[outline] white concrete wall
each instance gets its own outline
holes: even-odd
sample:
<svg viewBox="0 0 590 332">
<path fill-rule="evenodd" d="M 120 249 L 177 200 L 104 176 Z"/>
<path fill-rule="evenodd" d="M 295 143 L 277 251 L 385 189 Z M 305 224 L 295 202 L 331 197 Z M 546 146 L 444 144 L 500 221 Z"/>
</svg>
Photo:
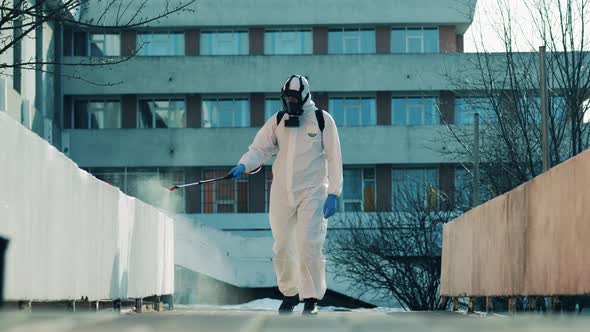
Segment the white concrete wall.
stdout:
<svg viewBox="0 0 590 332">
<path fill-rule="evenodd" d="M 425 93 L 460 88 L 453 82 L 449 82 L 449 77 L 460 77 L 477 81 L 478 73 L 473 66 L 475 55 L 460 53 L 448 53 L 446 54 L 358 54 L 302 55 L 188 56 L 134 57 L 122 64 L 98 67 L 86 66 L 63 66 L 64 73 L 71 76 L 79 75 L 94 83 L 123 82 L 107 86 L 92 84 L 78 80 L 64 78 L 64 90 L 66 94 L 79 95 L 183 93 L 225 93 L 280 92 L 280 87 L 291 74 L 296 73 L 308 76 L 313 98 L 313 91 L 333 92 L 418 91 Z M 65 62 L 74 64 L 88 61 L 81 57 L 64 57 Z M 500 65 L 503 59 L 498 55 L 492 59 Z M 472 88 L 474 84 L 470 83 L 466 88 Z"/>
<path fill-rule="evenodd" d="M 174 293 L 174 221 L 162 212 L 134 198 L 125 195 L 116 188 L 102 182 L 83 170 L 40 137 L 22 126 L 2 112 L 0 116 L 0 208 L 0 235 L 10 239 L 5 270 L 5 299 L 10 300 L 29 300 L 44 301 L 76 299 L 86 296 L 91 300 L 141 297 Z"/>
<path fill-rule="evenodd" d="M 67 130 L 63 132 L 64 140 L 63 149 L 68 148 L 68 155 L 82 167 L 136 167 L 189 166 L 234 165 L 251 143 L 260 128 L 184 128 L 182 129 L 115 129 L 93 130 Z M 364 127 L 342 127 L 338 129 L 343 153 L 343 162 L 348 165 L 355 164 L 403 163 L 416 164 L 449 163 L 456 162 L 456 157 L 444 151 L 454 151 L 461 149 L 456 142 L 448 139 L 450 134 L 445 126 L 366 126 Z M 170 153 L 170 148 L 174 149 L 174 154 Z"/>
<path fill-rule="evenodd" d="M 471 22 L 476 0 L 362 0 L 302 0 L 295 2 L 287 2 L 275 0 L 198 0 L 189 7 L 195 11 L 174 15 L 149 23 L 150 27 L 187 26 L 208 26 L 212 27 L 227 26 L 270 26 L 328 24 L 349 24 L 420 23 L 431 23 L 458 24 L 464 31 Z M 162 13 L 167 3 L 173 4 L 184 3 L 189 1 L 150 0 L 147 5 L 140 13 L 139 17 L 154 17 Z M 82 20 L 96 19 L 102 15 L 109 2 L 92 1 L 90 6 L 84 9 L 81 16 Z M 130 5 L 130 10 L 120 16 L 119 23 L 130 19 L 144 1 L 136 0 L 126 0 Z M 103 18 L 103 24 L 115 24 L 118 5 L 114 5 Z"/>
</svg>

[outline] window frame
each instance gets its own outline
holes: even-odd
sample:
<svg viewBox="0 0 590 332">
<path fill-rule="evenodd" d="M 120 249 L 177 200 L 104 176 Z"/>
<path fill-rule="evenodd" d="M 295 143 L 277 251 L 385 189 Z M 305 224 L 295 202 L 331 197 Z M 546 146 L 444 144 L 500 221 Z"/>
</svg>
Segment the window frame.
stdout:
<svg viewBox="0 0 590 332">
<path fill-rule="evenodd" d="M 424 126 L 433 126 L 440 125 L 441 121 L 440 110 L 439 111 L 440 103 L 440 97 L 435 95 L 394 95 L 391 99 L 391 121 L 390 125 L 396 127 Z M 407 103 L 407 99 L 414 99 L 421 100 L 420 106 L 421 112 L 421 123 L 417 124 L 411 124 L 410 121 L 411 117 L 409 109 L 410 109 Z M 401 99 L 406 100 L 406 103 L 404 111 L 405 113 L 405 124 L 395 124 L 395 99 Z M 433 98 L 433 108 L 432 112 L 433 118 L 433 123 L 429 124 L 425 124 L 426 115 L 425 108 L 426 104 L 423 100 L 428 100 Z M 415 105 L 409 105 L 412 106 L 417 106 Z"/>
<path fill-rule="evenodd" d="M 401 167 L 391 167 L 391 180 L 392 190 L 391 203 L 392 211 L 397 212 L 410 212 L 404 209 L 402 210 L 396 210 L 396 205 L 395 196 L 396 198 L 395 173 L 397 171 L 401 171 L 420 170 L 423 172 L 422 179 L 426 179 L 427 171 L 434 170 L 436 178 L 436 186 L 431 186 L 439 192 L 441 191 L 440 184 L 440 167 L 433 167 L 430 165 L 425 165 L 423 166 Z M 429 209 L 428 203 L 428 194 L 426 186 L 426 182 L 423 183 L 424 187 L 424 201 L 422 202 L 426 211 L 430 210 Z M 436 205 L 432 210 L 439 210 L 441 206 L 441 201 L 437 196 Z M 407 180 L 405 180 L 403 184 L 407 184 Z"/>
<path fill-rule="evenodd" d="M 201 213 L 206 214 L 231 213 L 235 214 L 240 213 L 250 213 L 251 209 L 250 208 L 249 181 L 247 177 L 241 177 L 225 183 L 226 185 L 230 182 L 233 186 L 232 193 L 234 198 L 231 200 L 217 200 L 217 187 L 222 183 L 214 182 L 207 184 L 212 186 L 212 191 L 211 212 L 206 212 L 206 185 L 200 191 L 201 209 Z M 239 201 L 239 183 L 245 183 L 247 188 L 245 193 L 247 201 L 246 204 L 246 211 L 239 211 L 240 202 Z M 205 167 L 200 170 L 201 178 L 205 178 L 206 172 L 221 172 L 226 173 L 230 169 L 227 167 Z M 233 205 L 233 212 L 218 212 L 220 205 L 229 205 Z"/>
<path fill-rule="evenodd" d="M 186 56 L 186 34 L 184 30 L 140 30 L 136 32 L 136 39 L 135 48 L 137 56 L 146 57 L 165 57 Z M 182 42 L 181 44 L 182 48 L 182 52 L 179 54 L 167 54 L 161 55 L 159 54 L 155 55 L 151 54 L 142 54 L 142 50 L 148 49 L 144 46 L 149 46 L 149 41 L 148 43 L 144 42 L 140 46 L 139 44 L 141 37 L 139 36 L 143 34 L 148 34 L 152 36 L 156 34 L 165 34 L 169 36 L 175 34 L 182 36 Z"/>
<path fill-rule="evenodd" d="M 343 183 L 343 192 L 338 199 L 338 206 L 337 210 L 344 213 L 349 212 L 376 212 L 376 201 L 377 193 L 376 186 L 377 188 L 376 174 L 377 170 L 375 165 L 368 166 L 356 165 L 351 165 L 343 168 L 343 173 L 347 170 L 360 170 L 361 176 L 361 199 L 344 199 L 344 190 L 346 190 Z M 374 210 L 372 211 L 365 211 L 365 202 L 366 198 L 365 193 L 367 182 L 372 182 L 374 190 L 372 199 Z M 346 211 L 346 203 L 358 203 L 361 207 L 360 211 Z M 373 179 L 366 178 L 365 171 L 368 170 L 373 170 Z"/>
<path fill-rule="evenodd" d="M 250 47 L 249 43 L 250 37 L 250 33 L 249 29 L 239 28 L 233 29 L 204 29 L 200 31 L 199 36 L 200 40 L 199 45 L 199 56 L 239 56 L 250 55 Z M 215 34 L 221 34 L 224 33 L 232 33 L 235 39 L 236 34 L 244 33 L 246 42 L 245 45 L 246 49 L 241 54 L 240 50 L 240 46 L 241 40 L 237 40 L 236 43 L 237 43 L 236 48 L 238 52 L 234 54 L 216 54 L 213 52 L 213 42 L 211 39 L 211 45 L 208 45 L 210 54 L 205 54 L 204 51 L 205 45 L 203 35 L 208 34 L 214 35 Z"/>
<path fill-rule="evenodd" d="M 377 54 L 377 46 L 376 27 L 372 26 L 362 26 L 360 27 L 336 27 L 328 28 L 328 50 L 327 54 L 334 55 L 344 55 Z M 357 32 L 355 39 L 357 39 L 357 44 L 358 52 L 346 52 L 346 46 L 345 39 L 352 39 L 349 37 L 345 37 L 343 33 L 348 31 L 352 31 Z M 363 51 L 362 48 L 363 44 L 361 36 L 361 31 L 371 31 L 373 38 L 373 43 L 374 49 L 367 51 Z M 341 33 L 341 37 L 338 41 L 340 45 L 341 52 L 335 53 L 330 50 L 330 32 L 337 32 Z"/>
<path fill-rule="evenodd" d="M 313 55 L 313 29 L 309 28 L 267 28 L 264 32 L 264 55 Z M 307 50 L 303 49 L 298 53 L 276 53 L 276 42 L 271 46 L 274 46 L 273 52 L 269 52 L 270 45 L 267 44 L 267 33 L 279 33 L 279 35 L 284 32 L 294 32 L 302 34 L 309 33 L 310 40 L 309 41 L 309 53 L 306 53 Z M 304 48 L 306 43 L 304 39 L 306 35 L 303 35 L 300 40 L 301 47 Z"/>
<path fill-rule="evenodd" d="M 117 129 L 123 129 L 122 122 L 123 122 L 122 118 L 123 114 L 122 103 L 122 96 L 97 96 L 95 97 L 76 97 L 72 98 L 71 105 L 70 124 L 70 128 L 76 130 L 94 130 Z M 91 128 L 91 119 L 89 115 L 86 124 L 86 128 L 76 128 L 75 116 L 76 112 L 75 105 L 76 107 L 76 103 L 81 101 L 87 104 L 92 103 L 102 102 L 103 104 L 109 102 L 119 102 L 119 126 L 115 128 Z M 88 116 L 88 108 L 86 108 L 86 112 Z"/>
<path fill-rule="evenodd" d="M 395 26 L 390 29 L 390 54 L 437 54 L 441 53 L 440 48 L 440 28 L 437 26 Z M 436 50 L 433 52 L 426 52 L 426 37 L 424 31 L 432 31 L 437 31 Z M 419 36 L 409 36 L 406 32 L 411 30 L 420 31 L 419 37 L 421 46 L 419 52 L 410 52 L 409 47 L 409 38 L 417 39 L 415 38 Z M 404 44 L 403 46 L 404 52 L 396 52 L 394 48 L 395 44 L 393 39 L 394 34 L 393 33 L 394 30 L 400 31 L 404 31 L 405 33 L 403 40 Z"/>
<path fill-rule="evenodd" d="M 330 106 L 333 102 L 333 100 L 342 99 L 343 101 L 350 100 L 358 100 L 360 108 L 358 112 L 359 120 L 360 124 L 356 125 L 347 124 L 346 118 L 347 120 L 346 114 L 351 112 L 346 112 L 348 105 L 344 105 L 344 107 L 342 110 L 344 118 L 344 123 L 337 123 L 338 126 L 345 127 L 369 127 L 377 125 L 377 118 L 378 114 L 377 107 L 377 101 L 376 94 L 372 94 L 362 93 L 358 94 L 338 93 L 333 94 L 328 94 L 328 110 L 330 114 L 334 117 L 334 113 L 336 110 Z M 368 100 L 374 106 L 369 117 L 371 119 L 370 123 L 366 124 L 362 124 L 363 111 L 362 108 L 362 100 Z"/>
<path fill-rule="evenodd" d="M 185 95 L 174 97 L 176 96 L 146 96 L 138 96 L 136 104 L 136 122 L 135 129 L 172 129 L 187 128 L 187 112 L 188 114 L 187 105 L 187 99 Z M 182 101 L 184 104 L 184 117 L 183 126 L 179 127 L 175 127 L 157 128 L 155 124 L 156 119 L 152 110 L 152 123 L 150 127 L 146 128 L 142 128 L 139 126 L 140 122 L 141 104 L 142 101 L 153 101 L 151 102 L 160 101 Z M 171 110 L 168 110 L 168 115 L 170 115 Z"/>
<path fill-rule="evenodd" d="M 201 128 L 247 128 L 251 126 L 252 121 L 251 116 L 250 95 L 230 95 L 226 96 L 212 95 L 203 95 L 201 102 Z M 205 106 L 205 102 L 212 101 L 218 102 L 225 100 L 240 101 L 244 101 L 247 108 L 245 112 L 247 120 L 247 123 L 241 126 L 215 126 L 211 125 L 206 127 L 203 122 L 206 121 L 204 115 L 206 110 Z"/>
</svg>

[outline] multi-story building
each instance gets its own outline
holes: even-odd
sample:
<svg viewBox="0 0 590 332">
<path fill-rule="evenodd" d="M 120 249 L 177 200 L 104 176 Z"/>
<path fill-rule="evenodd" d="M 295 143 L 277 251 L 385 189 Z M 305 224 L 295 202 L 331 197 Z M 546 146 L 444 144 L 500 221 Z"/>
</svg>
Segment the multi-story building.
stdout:
<svg viewBox="0 0 590 332">
<path fill-rule="evenodd" d="M 268 164 L 260 174 L 248 176 L 236 181 L 220 182 L 175 192 L 172 199 L 164 192 L 152 192 L 152 186 L 142 185 L 155 179 L 165 185 L 226 174 L 246 150 L 259 127 L 281 108 L 278 95 L 281 85 L 289 75 L 296 73 L 308 76 L 316 104 L 331 113 L 339 127 L 344 165 L 344 190 L 339 206 L 340 210 L 383 211 L 397 208 L 396 193 L 409 179 L 418 185 L 415 190 L 428 190 L 428 184 L 435 184 L 452 198 L 458 176 L 452 158 L 443 153 L 446 142 L 440 140 L 439 131 L 443 123 L 458 124 L 469 122 L 471 109 L 451 92 L 441 72 L 445 65 L 461 61 L 464 34 L 471 23 L 473 12 L 464 1 L 394 1 L 386 0 L 356 1 L 327 0 L 279 5 L 269 1 L 198 1 L 196 12 L 163 20 L 149 27 L 116 31 L 89 31 L 75 26 L 63 29 L 63 58 L 72 63 L 83 57 L 114 57 L 136 55 L 123 64 L 102 68 L 77 68 L 77 73 L 89 81 L 114 84 L 104 86 L 67 79 L 63 81 L 63 150 L 81 166 L 133 195 L 137 195 L 157 205 L 168 204 L 174 212 L 198 216 L 200 220 L 224 229 L 268 229 L 265 215 L 272 175 Z M 81 15 L 93 15 L 91 7 Z"/>
</svg>

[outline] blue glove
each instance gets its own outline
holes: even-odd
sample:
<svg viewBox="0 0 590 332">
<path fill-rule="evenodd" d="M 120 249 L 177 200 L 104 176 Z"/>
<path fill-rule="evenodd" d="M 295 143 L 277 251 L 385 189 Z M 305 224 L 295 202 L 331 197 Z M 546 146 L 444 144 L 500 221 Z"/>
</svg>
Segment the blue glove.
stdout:
<svg viewBox="0 0 590 332">
<path fill-rule="evenodd" d="M 337 200 L 337 196 L 333 194 L 329 194 L 326 200 L 323 208 L 324 218 L 328 218 L 332 216 L 336 211 Z"/>
<path fill-rule="evenodd" d="M 245 171 L 245 165 L 243 164 L 239 164 L 239 165 L 235 167 L 230 170 L 229 174 L 231 174 L 233 178 L 239 178 Z"/>
</svg>

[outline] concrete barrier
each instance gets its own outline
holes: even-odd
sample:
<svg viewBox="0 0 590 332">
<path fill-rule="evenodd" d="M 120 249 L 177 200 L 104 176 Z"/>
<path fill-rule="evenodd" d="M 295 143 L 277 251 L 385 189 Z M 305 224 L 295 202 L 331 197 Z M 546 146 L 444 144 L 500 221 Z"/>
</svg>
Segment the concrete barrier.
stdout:
<svg viewBox="0 0 590 332">
<path fill-rule="evenodd" d="M 159 210 L 125 194 L 78 168 L 77 165 L 37 135 L 17 123 L 4 112 L 0 112 L 0 235 L 10 239 L 10 245 L 6 253 L 5 280 L 4 295 L 6 300 L 50 301 L 75 300 L 86 297 L 91 301 L 110 299 L 136 298 L 174 293 L 174 227 L 172 219 Z"/>
<path fill-rule="evenodd" d="M 452 296 L 581 295 L 590 293 L 590 211 L 587 206 L 590 201 L 590 151 L 575 157 L 507 193 L 471 210 L 450 223 L 444 226 L 441 286 L 441 295 Z"/>
</svg>

